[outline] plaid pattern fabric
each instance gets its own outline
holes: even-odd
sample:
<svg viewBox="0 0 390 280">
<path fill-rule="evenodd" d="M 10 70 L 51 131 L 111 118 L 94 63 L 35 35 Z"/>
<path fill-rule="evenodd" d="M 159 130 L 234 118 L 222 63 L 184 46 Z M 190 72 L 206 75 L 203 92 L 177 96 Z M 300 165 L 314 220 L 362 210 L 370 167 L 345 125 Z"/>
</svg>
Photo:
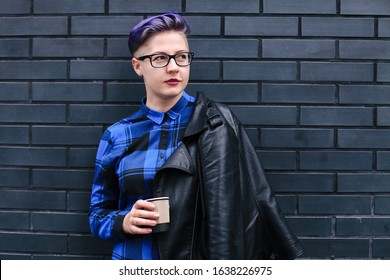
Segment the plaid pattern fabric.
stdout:
<svg viewBox="0 0 390 280">
<path fill-rule="evenodd" d="M 96 158 L 95 174 L 92 189 L 89 220 L 92 233 L 102 239 L 115 241 L 112 257 L 114 259 L 158 259 L 157 249 L 152 235 L 132 236 L 122 234 L 121 229 L 124 216 L 130 211 L 135 202 L 140 199 L 150 198 L 152 194 L 152 183 L 156 173 L 180 144 L 195 105 L 195 99 L 184 92 L 180 100 L 166 113 L 157 112 L 146 107 L 144 98 L 140 110 L 131 116 L 120 121 L 109 127 L 103 135 L 100 142 Z"/>
</svg>

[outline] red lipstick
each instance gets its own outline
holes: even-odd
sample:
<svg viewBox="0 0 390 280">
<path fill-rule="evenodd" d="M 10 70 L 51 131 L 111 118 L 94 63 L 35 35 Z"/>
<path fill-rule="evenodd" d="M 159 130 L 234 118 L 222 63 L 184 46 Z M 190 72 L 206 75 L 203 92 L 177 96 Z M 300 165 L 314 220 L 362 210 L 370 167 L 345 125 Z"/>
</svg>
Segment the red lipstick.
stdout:
<svg viewBox="0 0 390 280">
<path fill-rule="evenodd" d="M 180 83 L 180 80 L 173 78 L 172 79 L 166 80 L 165 83 L 169 85 L 174 86 Z"/>
</svg>

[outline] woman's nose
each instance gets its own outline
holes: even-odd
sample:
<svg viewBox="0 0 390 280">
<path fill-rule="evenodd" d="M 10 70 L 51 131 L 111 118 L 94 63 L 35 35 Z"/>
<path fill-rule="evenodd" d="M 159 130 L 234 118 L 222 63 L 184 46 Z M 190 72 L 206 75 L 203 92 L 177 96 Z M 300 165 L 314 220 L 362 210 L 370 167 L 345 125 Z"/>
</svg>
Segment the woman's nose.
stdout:
<svg viewBox="0 0 390 280">
<path fill-rule="evenodd" d="M 174 58 L 171 58 L 166 67 L 167 67 L 167 71 L 169 72 L 174 71 L 178 71 L 179 67 L 176 62 Z"/>
</svg>

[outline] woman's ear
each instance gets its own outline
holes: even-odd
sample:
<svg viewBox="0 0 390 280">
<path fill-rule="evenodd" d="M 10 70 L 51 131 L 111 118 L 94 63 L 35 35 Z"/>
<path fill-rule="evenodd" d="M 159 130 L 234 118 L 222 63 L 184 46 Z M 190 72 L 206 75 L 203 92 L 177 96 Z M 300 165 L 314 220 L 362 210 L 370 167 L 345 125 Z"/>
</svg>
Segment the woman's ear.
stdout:
<svg viewBox="0 0 390 280">
<path fill-rule="evenodd" d="M 140 78 L 141 77 L 143 76 L 142 73 L 140 61 L 135 58 L 132 58 L 132 65 L 134 70 Z"/>
</svg>

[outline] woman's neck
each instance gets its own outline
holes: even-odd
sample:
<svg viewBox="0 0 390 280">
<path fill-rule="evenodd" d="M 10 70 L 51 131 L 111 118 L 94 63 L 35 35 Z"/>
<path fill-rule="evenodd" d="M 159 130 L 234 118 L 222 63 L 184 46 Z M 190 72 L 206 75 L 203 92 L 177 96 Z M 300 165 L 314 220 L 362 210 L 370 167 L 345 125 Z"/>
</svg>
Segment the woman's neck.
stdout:
<svg viewBox="0 0 390 280">
<path fill-rule="evenodd" d="M 146 102 L 146 106 L 151 109 L 155 111 L 162 112 L 164 113 L 168 111 L 179 101 L 182 96 L 182 94 L 169 98 L 151 98 L 147 96 Z"/>
</svg>

